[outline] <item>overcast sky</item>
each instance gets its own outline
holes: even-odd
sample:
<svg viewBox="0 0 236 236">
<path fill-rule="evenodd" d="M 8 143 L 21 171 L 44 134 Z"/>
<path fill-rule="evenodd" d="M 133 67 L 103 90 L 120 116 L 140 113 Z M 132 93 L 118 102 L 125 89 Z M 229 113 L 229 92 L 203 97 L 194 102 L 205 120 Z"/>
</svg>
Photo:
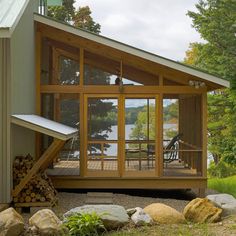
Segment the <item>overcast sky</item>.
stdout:
<svg viewBox="0 0 236 236">
<path fill-rule="evenodd" d="M 172 59 L 180 61 L 183 60 L 186 51 L 190 42 L 202 41 L 199 34 L 191 26 L 191 19 L 186 14 L 188 10 L 196 10 L 195 5 L 199 0 L 77 0 L 75 6 L 76 8 L 88 5 L 92 11 L 92 18 L 101 25 L 101 34 L 108 37 L 153 53 Z"/>
</svg>

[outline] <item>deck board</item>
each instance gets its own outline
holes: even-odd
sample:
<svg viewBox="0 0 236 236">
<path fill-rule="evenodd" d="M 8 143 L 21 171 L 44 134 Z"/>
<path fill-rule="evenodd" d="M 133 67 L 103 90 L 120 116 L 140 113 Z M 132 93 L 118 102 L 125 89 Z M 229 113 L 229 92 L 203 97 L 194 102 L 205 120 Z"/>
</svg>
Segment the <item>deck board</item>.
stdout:
<svg viewBox="0 0 236 236">
<path fill-rule="evenodd" d="M 57 176 L 79 176 L 80 174 L 80 162 L 81 161 L 78 160 L 74 161 L 60 161 L 54 164 L 54 168 L 52 169 L 47 169 L 47 171 L 48 175 Z M 169 163 L 164 169 L 163 175 L 166 176 L 197 176 L 196 169 L 193 169 L 185 168 L 181 163 L 175 162 L 171 163 Z M 113 160 L 104 161 L 106 160 L 103 161 L 103 170 L 102 169 L 101 165 L 101 161 L 88 161 L 88 170 L 93 171 L 111 171 L 117 170 L 117 161 Z M 139 161 L 129 161 L 129 163 L 126 162 L 126 170 L 129 171 L 139 171 Z M 155 165 L 155 161 L 148 166 L 146 161 L 142 163 L 142 169 L 140 172 L 143 170 L 147 171 L 148 170 L 153 171 L 153 169 Z"/>
</svg>

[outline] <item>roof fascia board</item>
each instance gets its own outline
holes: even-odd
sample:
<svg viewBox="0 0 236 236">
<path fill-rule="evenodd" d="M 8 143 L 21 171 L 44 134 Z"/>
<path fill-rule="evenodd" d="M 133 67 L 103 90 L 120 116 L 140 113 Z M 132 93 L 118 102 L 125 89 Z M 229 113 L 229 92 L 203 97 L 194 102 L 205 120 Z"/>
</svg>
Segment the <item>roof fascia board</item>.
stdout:
<svg viewBox="0 0 236 236">
<path fill-rule="evenodd" d="M 0 31 L 0 38 L 10 38 L 11 36 L 10 28 L 1 28 Z"/>
<path fill-rule="evenodd" d="M 69 25 L 64 24 L 37 14 L 34 14 L 34 20 L 36 21 L 50 26 L 67 32 L 96 42 L 131 54 L 154 62 L 183 72 L 200 78 L 213 83 L 220 85 L 224 87 L 230 87 L 230 82 L 228 81 L 212 75 L 181 64 L 173 61 L 150 53 L 119 42 L 100 35 L 97 35 L 74 27 Z"/>
</svg>

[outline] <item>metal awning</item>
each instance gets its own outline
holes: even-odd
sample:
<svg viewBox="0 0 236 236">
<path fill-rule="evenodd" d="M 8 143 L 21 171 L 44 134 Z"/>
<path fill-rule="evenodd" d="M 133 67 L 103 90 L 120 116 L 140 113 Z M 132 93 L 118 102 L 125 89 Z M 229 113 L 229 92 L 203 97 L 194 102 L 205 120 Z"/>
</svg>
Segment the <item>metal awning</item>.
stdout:
<svg viewBox="0 0 236 236">
<path fill-rule="evenodd" d="M 18 125 L 32 130 L 38 132 L 48 135 L 61 140 L 67 140 L 76 136 L 79 130 L 62 124 L 42 117 L 37 115 L 31 115 L 33 114 L 29 115 L 12 115 L 11 118 L 11 122 Z"/>
</svg>

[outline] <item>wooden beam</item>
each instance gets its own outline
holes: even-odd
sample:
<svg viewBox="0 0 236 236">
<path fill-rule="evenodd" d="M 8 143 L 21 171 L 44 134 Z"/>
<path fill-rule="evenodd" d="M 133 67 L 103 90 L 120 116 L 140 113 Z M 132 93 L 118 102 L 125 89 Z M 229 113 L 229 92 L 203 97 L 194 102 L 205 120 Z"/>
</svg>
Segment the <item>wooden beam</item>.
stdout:
<svg viewBox="0 0 236 236">
<path fill-rule="evenodd" d="M 37 23 L 37 30 L 41 32 L 43 36 L 69 45 L 77 48 L 82 47 L 86 50 L 99 54 L 111 59 L 119 61 L 122 60 L 124 64 L 127 64 L 148 72 L 151 72 L 155 74 L 164 74 L 162 75 L 170 79 L 179 78 L 179 82 L 184 84 L 188 84 L 189 80 L 197 80 L 202 81 L 202 79 L 191 75 L 184 72 L 173 69 L 168 67 L 145 59 L 134 55 L 105 45 L 97 42 L 80 37 L 76 35 L 59 30 L 41 23 Z M 219 88 L 214 83 L 207 81 L 204 82 L 212 88 Z"/>
<path fill-rule="evenodd" d="M 83 125 L 82 130 L 83 128 L 83 133 L 81 138 L 83 139 L 84 146 L 82 148 L 83 154 L 83 158 L 81 163 L 82 167 L 81 166 L 82 172 L 82 174 L 85 176 L 87 176 L 87 172 L 88 172 L 87 168 L 88 164 L 87 161 L 88 161 L 87 157 L 88 153 L 87 154 L 88 146 L 88 124 L 89 120 L 88 115 L 88 96 L 84 94 L 83 97 L 83 113 L 81 117 L 83 120 Z M 83 115 L 83 119 L 82 117 Z"/>
<path fill-rule="evenodd" d="M 118 143 L 119 147 L 118 149 L 119 151 L 118 156 L 119 170 L 119 174 L 121 178 L 124 174 L 125 170 L 125 157 L 126 159 L 125 152 L 125 99 L 123 94 L 122 93 L 119 97 L 119 101 L 118 120 Z"/>
<path fill-rule="evenodd" d="M 134 177 L 136 178 L 128 177 L 118 178 L 112 177 L 97 177 L 83 178 L 72 176 L 62 176 L 64 177 L 56 176 L 51 176 L 52 182 L 56 188 L 74 189 L 72 188 L 83 189 L 99 188 L 102 189 L 176 189 L 199 188 L 207 188 L 207 178 L 191 177 L 162 177 L 164 178 L 152 177 L 147 178 L 145 177 Z"/>
<path fill-rule="evenodd" d="M 163 95 L 161 92 L 156 98 L 156 110 L 157 114 L 156 129 L 156 142 L 155 146 L 156 154 L 156 173 L 158 177 L 164 176 L 163 175 Z"/>
<path fill-rule="evenodd" d="M 161 93 L 166 94 L 189 94 L 193 95 L 196 94 L 200 94 L 204 92 L 206 92 L 206 88 L 202 88 L 196 89 L 190 86 L 134 86 L 124 85 L 123 88 L 123 93 L 126 94 L 140 94 L 142 98 L 142 94 L 157 94 Z M 40 89 L 41 93 L 80 93 L 82 92 L 88 94 L 106 94 L 104 93 L 113 94 L 119 94 L 119 87 L 115 85 L 103 86 L 104 85 L 91 86 L 87 85 L 82 87 L 78 85 L 41 85 Z"/>
<path fill-rule="evenodd" d="M 202 117 L 202 128 L 201 126 L 202 132 L 202 175 L 203 177 L 207 177 L 207 93 L 203 93 L 201 99 L 201 105 L 202 109 L 201 113 Z"/>
<path fill-rule="evenodd" d="M 36 109 L 36 115 L 41 115 L 41 93 L 40 89 L 41 79 L 41 67 L 42 49 L 42 41 L 41 34 L 40 32 L 36 32 L 35 41 L 35 65 L 36 91 L 36 105 L 35 103 Z M 41 135 L 38 133 L 36 133 L 35 138 L 35 144 L 36 142 L 35 149 L 35 157 L 37 160 L 40 156 L 41 150 L 40 151 L 41 145 Z"/>
<path fill-rule="evenodd" d="M 87 120 L 84 120 L 85 113 L 84 102 L 84 94 L 82 93 L 80 93 L 80 115 L 79 119 L 80 135 L 80 175 L 81 177 L 85 176 L 87 163 L 87 153 L 85 153 L 84 149 L 87 150 L 87 146 L 86 148 L 85 145 L 87 137 L 85 134 L 85 127 Z M 80 86 L 82 87 L 84 83 L 84 49 L 82 48 L 80 48 L 80 56 L 79 54 L 80 60 Z"/>
<path fill-rule="evenodd" d="M 15 188 L 12 192 L 12 196 L 14 197 L 18 195 L 20 192 L 31 179 L 37 172 L 41 170 L 42 171 L 46 169 L 55 156 L 56 156 L 63 146 L 65 142 L 66 141 L 58 140 L 60 139 L 55 139 L 53 142 L 45 152 L 37 161 L 29 171 L 27 174 L 20 182 Z"/>
</svg>

